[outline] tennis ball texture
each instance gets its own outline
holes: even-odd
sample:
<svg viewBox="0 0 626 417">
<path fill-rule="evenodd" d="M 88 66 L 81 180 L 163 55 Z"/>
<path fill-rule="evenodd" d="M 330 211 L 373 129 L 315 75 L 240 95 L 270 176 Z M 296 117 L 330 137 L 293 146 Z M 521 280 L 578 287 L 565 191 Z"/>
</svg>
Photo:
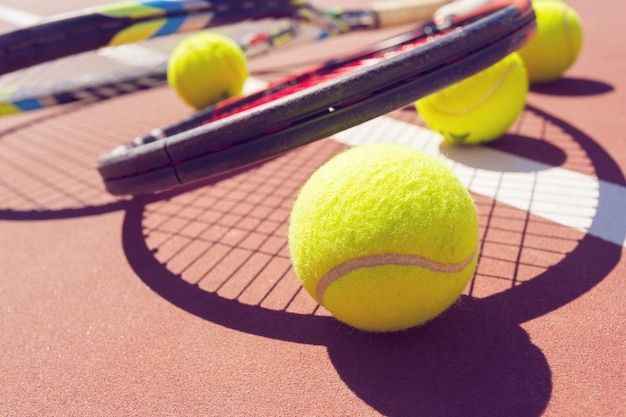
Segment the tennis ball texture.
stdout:
<svg viewBox="0 0 626 417">
<path fill-rule="evenodd" d="M 249 75 L 245 54 L 238 44 L 223 34 L 204 31 L 186 38 L 177 45 L 172 54 L 168 63 L 167 77 L 169 83 L 184 102 L 197 109 L 205 108 L 222 100 L 242 93 L 244 84 Z"/>
<path fill-rule="evenodd" d="M 583 36 L 580 17 L 575 10 L 563 2 L 551 1 L 533 2 L 537 23 L 537 33 L 532 40 L 518 51 L 527 69 L 529 79 L 531 83 L 545 83 L 554 81 L 560 78 L 563 74 L 576 60 L 582 48 Z"/>
<path fill-rule="evenodd" d="M 376 144 L 356 147 L 334 157 L 311 176 L 299 193 L 290 216 L 288 239 L 294 269 L 305 290 L 338 320 L 358 329 L 374 332 L 398 331 L 420 325 L 442 313 L 458 298 L 474 273 L 478 252 L 478 229 L 476 208 L 468 192 L 453 173 L 439 160 L 420 151 L 400 145 Z"/>
<path fill-rule="evenodd" d="M 427 126 L 442 135 L 446 143 L 461 145 L 474 145 L 492 141 L 502 136 L 515 121 L 524 108 L 529 86 L 526 71 L 520 56 L 516 53 L 512 53 L 492 66 L 472 76 L 416 102 L 416 109 Z"/>
</svg>

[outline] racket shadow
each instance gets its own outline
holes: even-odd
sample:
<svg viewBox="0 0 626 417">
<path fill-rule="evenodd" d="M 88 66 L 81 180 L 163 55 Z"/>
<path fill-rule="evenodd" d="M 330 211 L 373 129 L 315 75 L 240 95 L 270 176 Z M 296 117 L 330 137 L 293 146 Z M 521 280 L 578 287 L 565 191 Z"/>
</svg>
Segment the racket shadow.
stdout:
<svg viewBox="0 0 626 417">
<path fill-rule="evenodd" d="M 128 262 L 139 278 L 156 293 L 179 308 L 218 325 L 266 338 L 327 347 L 333 365 L 350 390 L 381 414 L 391 416 L 419 415 L 440 416 L 472 415 L 529 417 L 542 415 L 551 397 L 552 373 L 541 348 L 533 344 L 520 324 L 548 313 L 580 297 L 604 279 L 621 258 L 622 247 L 588 233 L 572 229 L 484 196 L 475 196 L 480 213 L 482 256 L 476 278 L 466 293 L 448 312 L 422 327 L 397 334 L 365 334 L 338 323 L 322 309 L 316 308 L 302 291 L 292 271 L 286 249 L 286 228 L 289 210 L 297 191 L 316 167 L 346 147 L 326 139 L 303 147 L 266 163 L 200 185 L 153 196 L 138 196 L 129 202 L 123 226 L 123 244 Z M 566 133 L 567 144 L 576 143 L 589 173 L 619 185 L 626 184 L 623 174 L 611 157 L 586 134 L 538 109 L 529 106 L 529 119 L 538 118 Z M 601 186 L 589 230 L 611 219 L 613 208 Z M 626 230 L 616 231 L 624 238 Z"/>
<path fill-rule="evenodd" d="M 136 196 L 127 207 L 123 228 L 123 247 L 130 265 L 141 280 L 157 294 L 188 313 L 222 326 L 266 338 L 327 347 L 330 359 L 342 379 L 352 391 L 381 414 L 390 416 L 423 415 L 457 416 L 468 410 L 474 415 L 513 415 L 510 410 L 518 410 L 516 416 L 539 416 L 550 398 L 551 388 L 550 369 L 540 349 L 531 343 L 527 334 L 513 321 L 497 319 L 502 312 L 500 305 L 486 310 L 479 301 L 467 296 L 445 314 L 423 327 L 398 334 L 367 334 L 350 328 L 327 316 L 290 311 L 289 307 L 273 308 L 261 302 L 253 304 L 227 297 L 217 290 L 209 290 L 201 282 L 185 277 L 195 262 L 189 259 L 181 268 L 178 258 L 170 255 L 166 244 L 156 245 L 154 239 L 185 240 L 186 229 L 180 225 L 166 237 L 156 236 L 154 226 L 146 227 L 145 222 L 157 215 L 147 207 L 175 201 L 187 193 L 193 193 L 229 180 L 228 176 L 196 186 L 152 196 Z M 289 261 L 280 252 L 264 263 L 270 266 L 261 274 L 253 270 L 250 274 L 258 275 L 265 281 L 295 283 L 296 278 L 284 270 Z M 223 252 L 204 250 L 203 263 L 215 264 L 208 253 L 216 253 L 222 260 L 221 264 L 229 263 Z M 225 282 L 239 280 L 237 272 L 226 272 L 230 276 L 219 278 Z M 189 209 L 175 204 L 171 211 L 179 212 Z M 240 262 L 229 271 L 247 269 Z M 298 292 L 286 294 L 292 301 L 298 298 Z M 220 274 L 220 267 L 210 271 L 213 277 Z M 178 240 L 176 251 L 183 253 L 182 244 Z M 254 254 L 248 254 L 246 259 L 254 259 Z M 263 297 L 272 298 L 269 290 Z M 280 266 L 270 267 L 274 260 Z M 172 219 L 161 223 L 170 224 Z"/>
<path fill-rule="evenodd" d="M 241 243 L 237 245 L 226 242 L 226 235 L 239 233 L 241 225 L 227 225 L 230 220 L 220 219 L 223 225 L 210 230 L 217 235 L 195 236 L 186 244 L 178 241 L 173 244 L 178 255 L 186 258 L 182 266 L 176 256 L 168 256 L 165 262 L 156 255 L 167 251 L 166 243 L 155 244 L 150 240 L 162 233 L 154 227 L 146 227 L 145 220 L 150 217 L 159 217 L 156 212 L 150 213 L 146 208 L 153 204 L 166 205 L 176 199 L 208 189 L 242 175 L 254 175 L 254 170 L 263 169 L 263 165 L 281 157 L 277 157 L 209 179 L 157 194 L 136 195 L 128 204 L 123 225 L 123 248 L 130 265 L 140 279 L 159 295 L 178 307 L 194 315 L 226 327 L 261 336 L 307 344 L 325 344 L 325 333 L 337 326 L 335 319 L 308 314 L 291 314 L 282 309 L 263 306 L 261 301 L 257 303 L 242 302 L 202 286 L 202 279 L 190 280 L 186 276 L 199 259 L 186 257 L 185 250 L 191 250 L 197 243 L 208 239 L 212 248 L 219 247 L 223 250 L 204 250 L 199 260 L 207 262 L 210 274 L 219 275 L 224 283 L 241 279 L 237 274 L 248 260 L 255 260 L 254 253 L 263 254 L 262 268 L 263 278 L 275 283 L 285 279 L 287 260 L 283 241 L 271 254 L 267 249 L 246 250 L 246 257 L 239 260 L 227 270 L 225 275 L 219 269 L 210 269 L 216 265 L 228 263 L 228 251 L 235 257 L 244 257 L 236 250 L 244 247 Z M 188 240 L 188 232 L 179 223 L 180 230 L 167 231 L 166 241 L 171 242 L 177 237 Z M 260 278 L 261 271 L 247 271 L 252 275 L 243 280 Z M 180 216 L 181 210 L 168 219 L 175 221 L 185 218 Z M 160 224 L 164 231 L 171 227 L 167 221 Z M 266 299 L 272 288 L 266 290 L 259 296 Z M 229 216 L 226 209 L 221 216 Z M 224 209 L 217 209 L 214 204 L 213 209 L 218 212 Z M 294 294 L 287 294 L 287 298 L 293 298 Z M 197 216 L 194 221 L 203 221 Z M 272 222 L 266 217 L 264 222 Z M 175 269 L 183 271 L 176 274 Z M 210 206 L 205 212 L 211 212 Z M 296 329 L 308 329 L 301 332 Z M 261 193 L 264 198 L 270 197 Z"/>
<path fill-rule="evenodd" d="M 104 151 L 119 144 L 121 140 L 163 122 L 163 115 L 158 111 L 166 99 L 170 103 L 168 117 L 179 118 L 188 113 L 187 109 L 172 99 L 169 88 L 158 89 L 123 96 L 113 100 L 89 101 L 20 114 L 0 119 L 0 170 L 3 174 L 0 180 L 0 219 L 13 220 L 48 220 L 96 215 L 124 209 L 130 198 L 113 196 L 106 193 L 95 167 L 95 161 Z"/>
<path fill-rule="evenodd" d="M 82 106 L 70 105 L 61 108 L 47 109 L 37 114 L 24 114 L 2 120 L 0 131 L 0 169 L 3 173 L 0 183 L 0 218 L 7 220 L 44 220 L 95 215 L 122 209 L 125 203 L 123 199 L 106 196 L 92 174 L 90 148 L 88 144 L 74 139 L 73 135 L 69 135 L 64 122 L 79 117 L 80 111 L 85 109 L 85 102 Z"/>
</svg>

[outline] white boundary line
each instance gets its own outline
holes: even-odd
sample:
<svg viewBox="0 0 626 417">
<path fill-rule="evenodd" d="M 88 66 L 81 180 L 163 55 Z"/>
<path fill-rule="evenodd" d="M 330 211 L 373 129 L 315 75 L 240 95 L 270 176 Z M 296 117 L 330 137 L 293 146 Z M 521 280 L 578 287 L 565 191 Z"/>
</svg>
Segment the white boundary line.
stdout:
<svg viewBox="0 0 626 417">
<path fill-rule="evenodd" d="M 452 146 L 442 147 L 442 137 L 430 130 L 386 117 L 380 117 L 334 135 L 333 139 L 351 146 L 377 142 L 393 142 L 417 148 L 441 159 L 450 166 L 467 188 L 472 192 L 489 197 L 521 210 L 528 210 L 533 214 L 554 222 L 595 236 L 626 248 L 626 216 L 619 212 L 619 207 L 626 208 L 626 188 L 578 172 L 549 165 L 486 147 L 471 147 L 459 149 Z M 610 207 L 616 214 L 608 218 L 596 216 L 599 204 Z"/>
</svg>

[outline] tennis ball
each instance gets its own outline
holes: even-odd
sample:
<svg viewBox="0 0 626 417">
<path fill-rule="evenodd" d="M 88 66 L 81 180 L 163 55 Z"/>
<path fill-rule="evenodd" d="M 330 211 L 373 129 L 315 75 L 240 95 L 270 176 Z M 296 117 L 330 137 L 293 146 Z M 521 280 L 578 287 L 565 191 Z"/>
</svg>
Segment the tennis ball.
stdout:
<svg viewBox="0 0 626 417">
<path fill-rule="evenodd" d="M 206 107 L 224 99 L 241 94 L 246 80 L 249 74 L 247 67 L 245 54 L 236 42 L 222 34 L 204 31 L 197 33 L 186 38 L 177 45 L 172 54 L 168 63 L 167 76 L 169 83 L 183 101 L 197 109 Z"/>
<path fill-rule="evenodd" d="M 534 38 L 519 50 L 528 72 L 528 76 L 531 83 L 545 83 L 559 79 L 562 75 L 576 60 L 581 50 L 583 37 L 580 18 L 574 9 L 562 2 L 554 1 L 533 2 L 537 23 L 537 32 Z"/>
<path fill-rule="evenodd" d="M 301 189 L 290 215 L 288 235 L 289 248 L 295 272 L 306 291 L 340 321 L 359 329 L 374 332 L 398 331 L 420 325 L 440 314 L 457 299 L 473 275 L 478 255 L 478 229 L 476 208 L 468 192 L 453 173 L 439 160 L 422 152 L 402 145 L 375 144 L 356 147 L 337 155 L 315 172 Z"/>
<path fill-rule="evenodd" d="M 445 143 L 471 145 L 492 141 L 504 134 L 515 121 L 524 108 L 529 85 L 525 68 L 521 59 L 517 53 L 513 53 L 492 66 L 460 82 L 417 101 L 416 108 L 427 126 L 443 135 Z"/>
</svg>

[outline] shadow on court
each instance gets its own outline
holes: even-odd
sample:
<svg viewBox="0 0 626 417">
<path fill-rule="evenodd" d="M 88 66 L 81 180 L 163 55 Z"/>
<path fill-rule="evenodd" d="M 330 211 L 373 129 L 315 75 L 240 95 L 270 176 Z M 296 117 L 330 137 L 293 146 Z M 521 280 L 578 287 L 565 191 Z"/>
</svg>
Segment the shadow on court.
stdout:
<svg viewBox="0 0 626 417">
<path fill-rule="evenodd" d="M 145 196 L 133 199 L 128 205 L 123 227 L 123 245 L 129 263 L 139 278 L 160 296 L 189 313 L 234 330 L 277 340 L 327 347 L 329 356 L 338 374 L 353 393 L 384 416 L 416 415 L 450 417 L 462 415 L 483 416 L 535 417 L 543 413 L 552 395 L 552 373 L 541 348 L 533 344 L 521 324 L 549 313 L 580 297 L 602 281 L 622 258 L 622 247 L 588 234 L 581 235 L 570 252 L 556 263 L 530 279 L 503 291 L 480 298 L 464 296 L 448 311 L 425 326 L 397 334 L 369 334 L 353 330 L 329 317 L 269 309 L 256 304 L 248 304 L 207 291 L 195 283 L 186 281 L 166 263 L 157 259 L 155 250 L 148 242 L 142 224 L 145 219 L 145 206 L 155 201 L 156 197 Z M 607 178 L 620 185 L 626 184 L 623 173 L 606 152 L 581 131 L 537 109 L 532 109 L 570 133 L 589 157 L 599 178 Z M 601 189 L 594 223 L 610 218 L 615 208 L 606 201 Z M 158 197 L 167 199 L 194 189 L 187 188 Z M 623 237 L 626 230 L 618 230 Z"/>
<path fill-rule="evenodd" d="M 614 87 L 610 84 L 601 81 L 579 78 L 564 77 L 548 84 L 539 84 L 531 86 L 531 91 L 535 93 L 560 96 L 585 96 L 605 94 L 614 90 Z"/>
</svg>

